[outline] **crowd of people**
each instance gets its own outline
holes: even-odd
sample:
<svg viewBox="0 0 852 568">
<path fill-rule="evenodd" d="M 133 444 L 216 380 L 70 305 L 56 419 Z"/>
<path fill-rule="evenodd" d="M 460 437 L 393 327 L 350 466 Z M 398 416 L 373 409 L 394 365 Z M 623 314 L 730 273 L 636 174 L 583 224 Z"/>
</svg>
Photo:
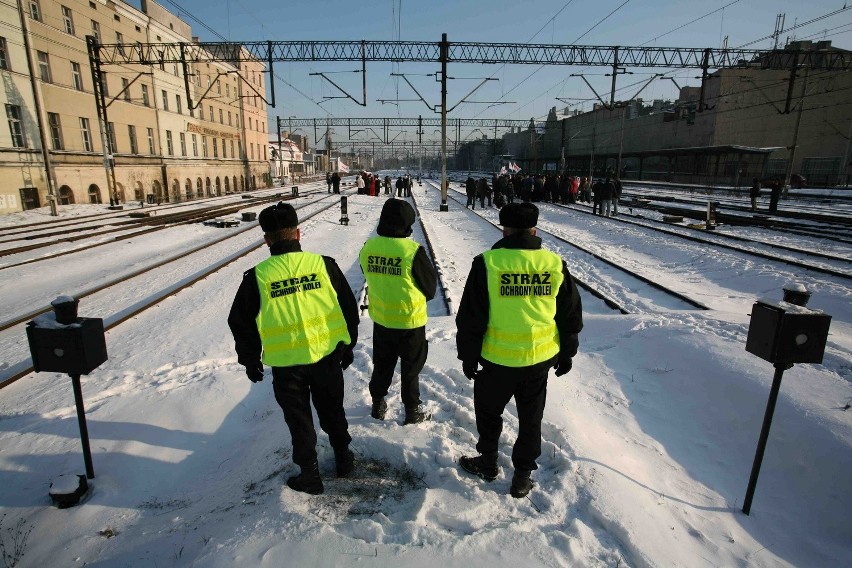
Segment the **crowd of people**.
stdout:
<svg viewBox="0 0 852 568">
<path fill-rule="evenodd" d="M 501 174 L 492 176 L 490 185 L 487 178 L 483 177 L 478 179 L 469 176 L 465 182 L 465 188 L 467 199 L 466 206 L 475 210 L 477 201 L 482 208 L 494 206 L 500 208 L 517 200 L 523 202 L 546 202 L 564 204 L 571 204 L 580 202 L 593 203 L 593 212 L 600 215 L 611 216 L 617 214 L 618 200 L 621 196 L 622 188 L 620 181 L 608 172 L 607 177 L 593 181 L 588 177 L 571 176 L 567 174 Z"/>
</svg>

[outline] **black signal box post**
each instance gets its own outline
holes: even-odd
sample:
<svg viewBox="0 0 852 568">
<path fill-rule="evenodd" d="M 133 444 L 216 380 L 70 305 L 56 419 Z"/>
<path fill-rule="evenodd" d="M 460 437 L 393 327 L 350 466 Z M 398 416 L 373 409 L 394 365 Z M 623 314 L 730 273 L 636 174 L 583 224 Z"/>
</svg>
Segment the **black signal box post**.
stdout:
<svg viewBox="0 0 852 568">
<path fill-rule="evenodd" d="M 77 318 L 77 300 L 69 297 L 60 297 L 52 302 L 54 313 L 41 316 L 28 323 L 26 329 L 34 370 L 38 372 L 53 372 L 66 373 L 71 376 L 87 476 L 78 475 L 77 487 L 66 487 L 67 483 L 57 483 L 57 489 L 52 483 L 50 495 L 54 503 L 60 508 L 74 506 L 88 491 L 87 479 L 93 479 L 94 475 L 80 379 L 81 375 L 87 375 L 107 360 L 104 325 L 101 318 Z"/>
<path fill-rule="evenodd" d="M 341 196 L 341 217 L 339 222 L 343 225 L 348 226 L 349 219 L 348 215 L 347 196 Z"/>
<path fill-rule="evenodd" d="M 831 319 L 830 315 L 805 307 L 811 294 L 801 285 L 792 285 L 784 288 L 784 301 L 760 299 L 753 305 L 746 345 L 747 351 L 773 364 L 775 372 L 742 511 L 749 515 L 784 371 L 797 363 L 822 363 Z"/>
</svg>

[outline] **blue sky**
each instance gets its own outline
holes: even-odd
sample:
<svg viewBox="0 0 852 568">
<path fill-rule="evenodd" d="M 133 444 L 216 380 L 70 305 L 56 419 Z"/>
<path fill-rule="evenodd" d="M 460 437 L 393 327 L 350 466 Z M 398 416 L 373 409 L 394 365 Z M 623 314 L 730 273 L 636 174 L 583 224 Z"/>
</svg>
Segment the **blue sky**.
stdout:
<svg viewBox="0 0 852 568">
<path fill-rule="evenodd" d="M 640 46 L 720 47 L 727 37 L 728 46 L 738 47 L 773 33 L 777 14 L 786 14 L 785 29 L 844 8 L 843 1 L 735 0 L 497 0 L 456 1 L 390 0 L 360 2 L 329 0 L 314 2 L 263 3 L 251 0 L 159 0 L 164 7 L 183 16 L 203 42 L 222 40 L 207 27 L 229 40 L 400 40 L 439 41 L 444 32 L 450 41 L 463 41 Z M 296 116 L 303 118 L 335 117 L 436 116 L 417 97 L 404 81 L 389 74 L 404 72 L 432 106 L 440 102 L 440 85 L 428 75 L 440 69 L 436 64 L 367 64 L 367 107 L 362 107 L 347 99 L 322 99 L 340 94 L 313 72 L 324 72 L 356 98 L 361 99 L 360 65 L 351 63 L 275 63 L 276 108 L 269 108 L 270 118 Z M 451 118 L 543 118 L 552 106 L 564 107 L 566 98 L 588 111 L 592 103 L 578 100 L 595 96 L 581 78 L 568 75 L 583 72 L 599 93 L 608 93 L 610 79 L 603 68 L 520 65 L 455 65 L 449 67 L 448 76 L 458 77 L 449 83 L 448 108 L 455 104 L 484 78 L 495 77 L 469 98 L 482 104 L 462 104 L 450 114 Z M 781 41 L 794 34 L 798 39 L 831 40 L 835 46 L 852 50 L 852 6 L 838 14 L 782 34 Z M 628 69 L 634 73 L 619 78 L 620 98 L 629 99 L 651 75 L 649 69 Z M 673 81 L 655 80 L 640 94 L 645 100 L 676 97 Z M 700 84 L 693 69 L 674 73 L 680 86 Z M 773 40 L 765 39 L 750 47 L 770 48 Z"/>
</svg>

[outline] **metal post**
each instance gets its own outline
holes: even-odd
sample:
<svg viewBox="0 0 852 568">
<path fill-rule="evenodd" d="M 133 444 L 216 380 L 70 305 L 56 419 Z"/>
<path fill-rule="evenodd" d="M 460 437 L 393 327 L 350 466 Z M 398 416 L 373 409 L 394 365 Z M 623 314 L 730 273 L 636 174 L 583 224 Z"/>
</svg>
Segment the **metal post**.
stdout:
<svg viewBox="0 0 852 568">
<path fill-rule="evenodd" d="M 81 437 L 82 446 L 87 478 L 91 479 L 95 478 L 94 474 L 87 427 L 81 386 L 80 375 L 71 375 L 78 420 Z"/>
<path fill-rule="evenodd" d="M 747 515 L 749 514 L 761 466 L 775 408 L 784 370 L 786 365 L 782 363 L 776 363 L 774 378 L 772 384 L 759 439 L 742 511 Z"/>
<path fill-rule="evenodd" d="M 447 196 L 447 157 L 446 134 L 447 108 L 446 110 L 447 98 L 447 64 L 449 49 L 448 50 L 447 34 L 443 33 L 440 47 L 441 71 L 441 134 L 442 138 L 441 145 L 441 166 L 442 170 L 441 183 L 441 200 L 440 211 L 448 211 Z"/>
<path fill-rule="evenodd" d="M 281 180 L 283 186 L 283 160 L 282 149 L 281 126 L 281 117 L 276 117 L 277 130 L 278 152 L 278 176 Z"/>
<path fill-rule="evenodd" d="M 93 93 L 95 99 L 103 152 L 103 158 L 109 196 L 113 195 L 116 189 L 114 161 L 111 151 L 108 116 L 103 89 L 99 52 L 99 41 L 93 36 L 86 36 L 89 57 L 93 84 Z"/>
<path fill-rule="evenodd" d="M 616 179 L 621 179 L 622 164 L 622 155 L 624 136 L 624 128 L 625 118 L 627 106 L 623 104 L 622 109 L 620 132 L 619 150 L 617 159 L 616 170 Z"/>
<path fill-rule="evenodd" d="M 786 170 L 783 191 L 783 197 L 787 198 L 789 191 L 789 187 L 796 151 L 798 138 L 807 86 L 810 65 L 805 70 L 802 84 L 802 88 L 794 131 L 792 143 L 790 149 L 790 155 Z"/>
</svg>

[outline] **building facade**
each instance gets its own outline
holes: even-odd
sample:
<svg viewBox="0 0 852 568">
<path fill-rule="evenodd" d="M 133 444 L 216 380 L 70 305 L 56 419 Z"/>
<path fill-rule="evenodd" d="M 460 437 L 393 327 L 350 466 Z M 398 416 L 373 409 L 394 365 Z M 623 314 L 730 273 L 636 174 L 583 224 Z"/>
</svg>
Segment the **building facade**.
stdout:
<svg viewBox="0 0 852 568">
<path fill-rule="evenodd" d="M 56 199 L 59 204 L 138 201 L 169 202 L 241 191 L 267 186 L 270 180 L 266 142 L 265 64 L 255 61 L 237 65 L 217 62 L 189 64 L 187 79 L 181 65 L 165 63 L 102 66 L 98 90 L 91 68 L 86 36 L 94 36 L 101 44 L 124 44 L 128 50 L 136 43 L 195 43 L 190 26 L 155 2 L 142 0 L 141 11 L 128 4 L 106 0 L 26 0 L 24 14 L 35 78 L 34 88 L 30 83 L 22 37 L 0 37 L 0 47 L 6 46 L 7 67 L 0 66 L 6 88 L 8 128 L 0 139 L 0 214 L 46 205 L 51 181 L 40 152 L 42 142 L 37 125 L 34 98 L 41 97 L 44 139 L 48 149 Z M 102 90 L 105 111 L 99 115 L 95 96 Z M 3 5 L 4 16 L 18 18 L 17 11 Z"/>
<path fill-rule="evenodd" d="M 715 71 L 707 81 L 703 104 L 699 104 L 699 87 L 683 87 L 677 101 L 632 101 L 609 108 L 599 104 L 590 112 L 557 114 L 554 108 L 546 121 L 503 137 L 502 151 L 513 156 L 527 172 L 560 169 L 563 163 L 574 175 L 598 175 L 620 163 L 624 177 L 702 183 L 750 184 L 752 177 L 784 177 L 792 158 L 791 172 L 803 175 L 809 184 L 825 186 L 844 185 L 852 181 L 852 74 L 844 71 L 798 68 L 791 92 L 789 70 L 761 70 L 758 64 Z M 789 44 L 786 50 L 832 51 L 831 42 L 803 42 Z"/>
</svg>

